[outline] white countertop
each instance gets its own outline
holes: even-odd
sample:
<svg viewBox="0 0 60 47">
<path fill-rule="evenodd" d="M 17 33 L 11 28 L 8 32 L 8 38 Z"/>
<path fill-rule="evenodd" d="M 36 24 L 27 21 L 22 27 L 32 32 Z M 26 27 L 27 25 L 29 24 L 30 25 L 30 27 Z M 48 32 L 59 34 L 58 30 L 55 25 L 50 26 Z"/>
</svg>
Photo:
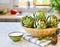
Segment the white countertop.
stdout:
<svg viewBox="0 0 60 47">
<path fill-rule="evenodd" d="M 8 37 L 8 33 L 11 32 L 18 31 L 22 31 L 23 33 L 23 31 L 19 22 L 0 22 L 0 47 L 39 47 L 39 46 L 29 42 L 23 39 L 22 40 L 18 42 L 14 42 Z M 60 27 L 60 23 L 58 26 Z"/>
<path fill-rule="evenodd" d="M 0 47 L 40 47 L 36 45 L 27 41 L 23 39 L 22 40 L 18 42 L 14 42 L 8 37 L 8 33 L 11 32 L 18 31 L 22 31 L 21 26 L 20 28 L 20 23 L 14 22 L 0 22 Z"/>
</svg>

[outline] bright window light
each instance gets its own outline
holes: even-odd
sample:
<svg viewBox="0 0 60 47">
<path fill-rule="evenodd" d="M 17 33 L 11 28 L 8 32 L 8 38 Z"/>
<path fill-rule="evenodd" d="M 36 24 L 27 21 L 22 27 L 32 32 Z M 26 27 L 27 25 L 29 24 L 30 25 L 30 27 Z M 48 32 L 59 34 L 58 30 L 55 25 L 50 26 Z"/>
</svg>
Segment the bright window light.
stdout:
<svg viewBox="0 0 60 47">
<path fill-rule="evenodd" d="M 50 6 L 50 0 L 24 0 L 19 0 L 19 5 L 17 6 L 25 8 L 29 7 L 28 6 L 28 1 L 29 1 L 30 5 L 30 7 L 39 6 L 39 7 L 44 6 Z"/>
</svg>

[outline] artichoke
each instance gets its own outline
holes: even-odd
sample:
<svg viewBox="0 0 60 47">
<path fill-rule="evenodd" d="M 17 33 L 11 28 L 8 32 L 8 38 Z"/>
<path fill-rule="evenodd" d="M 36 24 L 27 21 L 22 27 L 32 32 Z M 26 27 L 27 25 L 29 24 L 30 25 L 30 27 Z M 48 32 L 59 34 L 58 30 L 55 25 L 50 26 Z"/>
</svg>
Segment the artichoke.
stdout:
<svg viewBox="0 0 60 47">
<path fill-rule="evenodd" d="M 44 12 L 40 10 L 37 11 L 33 13 L 33 16 L 35 20 L 34 24 L 34 28 L 46 28 L 45 21 L 46 21 L 46 17 Z"/>
<path fill-rule="evenodd" d="M 23 26 L 25 27 L 32 28 L 33 27 L 34 19 L 30 16 L 25 16 L 23 17 L 22 17 L 21 21 Z"/>
<path fill-rule="evenodd" d="M 57 27 L 58 21 L 57 17 L 54 15 L 50 15 L 49 17 L 48 15 L 47 22 L 47 27 Z"/>
<path fill-rule="evenodd" d="M 37 19 L 40 20 L 38 19 L 42 20 L 46 20 L 46 17 L 44 12 L 40 10 L 36 11 L 36 12 L 35 16 L 36 14 L 36 19 Z"/>
<path fill-rule="evenodd" d="M 37 28 L 46 28 L 46 24 L 45 21 L 40 21 L 39 19 L 39 22 L 37 24 Z"/>
</svg>

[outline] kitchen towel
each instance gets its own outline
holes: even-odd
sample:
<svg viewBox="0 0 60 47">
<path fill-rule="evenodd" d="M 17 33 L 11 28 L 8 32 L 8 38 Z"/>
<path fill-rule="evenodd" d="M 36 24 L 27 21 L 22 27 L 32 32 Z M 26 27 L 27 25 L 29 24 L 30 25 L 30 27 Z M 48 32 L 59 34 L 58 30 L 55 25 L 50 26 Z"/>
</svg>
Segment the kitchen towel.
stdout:
<svg viewBox="0 0 60 47">
<path fill-rule="evenodd" d="M 24 34 L 23 37 L 24 39 L 30 42 L 40 46 L 40 47 L 44 47 L 50 43 L 52 41 L 50 40 L 38 40 L 38 38 L 32 36 L 27 34 Z"/>
</svg>

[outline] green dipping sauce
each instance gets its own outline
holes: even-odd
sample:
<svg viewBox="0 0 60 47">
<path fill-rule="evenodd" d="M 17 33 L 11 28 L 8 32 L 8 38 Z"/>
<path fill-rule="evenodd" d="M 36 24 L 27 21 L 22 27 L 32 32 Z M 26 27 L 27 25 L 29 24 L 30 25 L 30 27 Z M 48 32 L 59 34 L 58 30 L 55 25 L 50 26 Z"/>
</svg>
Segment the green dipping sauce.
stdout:
<svg viewBox="0 0 60 47">
<path fill-rule="evenodd" d="M 17 42 L 15 41 L 20 41 L 23 35 L 22 33 L 16 32 L 11 32 L 10 34 L 9 32 L 9 36 L 13 41 Z"/>
</svg>

